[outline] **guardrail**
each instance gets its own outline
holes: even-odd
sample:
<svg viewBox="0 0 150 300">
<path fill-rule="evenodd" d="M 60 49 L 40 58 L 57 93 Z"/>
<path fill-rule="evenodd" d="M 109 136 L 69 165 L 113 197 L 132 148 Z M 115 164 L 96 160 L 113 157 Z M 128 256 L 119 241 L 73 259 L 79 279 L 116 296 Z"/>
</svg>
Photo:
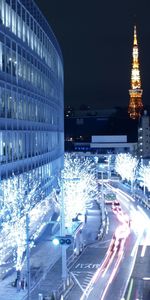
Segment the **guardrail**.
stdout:
<svg viewBox="0 0 150 300">
<path fill-rule="evenodd" d="M 150 209 L 150 200 L 147 195 L 143 194 L 145 193 L 143 192 L 140 190 L 141 191 L 136 191 L 136 190 L 135 188 L 133 195 L 136 200 L 142 204 L 145 208 Z M 130 187 L 129 187 L 124 184 L 120 182 L 119 181 L 118 187 L 119 187 L 125 191 L 130 195 L 131 194 L 131 190 Z"/>
</svg>

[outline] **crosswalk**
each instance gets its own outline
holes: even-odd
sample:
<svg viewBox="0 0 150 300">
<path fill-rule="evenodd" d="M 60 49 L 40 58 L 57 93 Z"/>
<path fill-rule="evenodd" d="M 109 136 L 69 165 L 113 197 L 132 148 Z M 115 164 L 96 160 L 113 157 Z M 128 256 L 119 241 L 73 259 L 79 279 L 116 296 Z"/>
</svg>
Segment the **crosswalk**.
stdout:
<svg viewBox="0 0 150 300">
<path fill-rule="evenodd" d="M 90 282 L 94 274 L 94 270 L 93 272 L 91 271 L 75 271 L 71 273 L 73 274 L 73 275 L 76 280 L 76 281 L 81 288 L 82 286 L 82 290 L 85 290 L 88 285 Z"/>
</svg>

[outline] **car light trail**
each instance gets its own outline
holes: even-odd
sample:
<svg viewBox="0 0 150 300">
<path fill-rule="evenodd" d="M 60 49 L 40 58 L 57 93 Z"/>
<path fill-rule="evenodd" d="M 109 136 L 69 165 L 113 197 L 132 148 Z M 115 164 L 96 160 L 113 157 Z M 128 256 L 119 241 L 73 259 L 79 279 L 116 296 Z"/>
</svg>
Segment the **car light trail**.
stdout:
<svg viewBox="0 0 150 300">
<path fill-rule="evenodd" d="M 117 209 L 115 206 L 115 202 L 112 202 L 112 209 L 121 225 L 117 227 L 111 241 L 107 252 L 103 262 L 101 266 L 99 267 L 89 283 L 86 288 L 80 299 L 81 300 L 88 299 L 89 295 L 94 292 L 94 288 L 96 288 L 95 284 L 101 284 L 100 278 L 104 279 L 106 274 L 110 276 L 105 284 L 105 288 L 102 290 L 102 294 L 100 300 L 104 300 L 108 290 L 117 273 L 121 263 L 124 254 L 125 244 L 126 240 L 130 233 L 132 227 L 137 237 L 132 251 L 130 256 L 134 257 L 131 270 L 133 270 L 137 254 L 138 247 L 143 237 L 145 231 L 146 236 L 143 240 L 143 246 L 141 252 L 141 258 L 145 255 L 147 245 L 150 244 L 150 235 L 148 234 L 148 230 L 150 226 L 150 220 L 146 214 L 140 206 L 134 207 L 132 203 L 130 207 L 130 217 L 124 212 L 119 204 L 118 200 L 116 201 Z M 123 203 L 129 210 L 129 203 L 135 201 L 132 197 L 123 192 L 118 189 L 115 189 L 118 195 L 124 199 L 121 199 L 125 201 Z M 131 279 L 128 294 L 128 300 L 129 300 L 132 292 L 133 285 L 133 281 Z M 143 225 L 141 227 L 141 220 Z M 111 269 L 111 274 L 109 275 L 109 273 Z M 113 266 L 113 262 L 115 263 Z"/>
<path fill-rule="evenodd" d="M 101 275 L 103 278 L 110 267 L 116 256 L 118 254 L 116 262 L 110 277 L 107 285 L 104 291 L 103 296 L 104 297 L 118 269 L 123 256 L 124 251 L 123 250 L 126 239 L 130 233 L 130 231 L 129 226 L 128 226 L 125 224 L 123 225 L 118 226 L 113 237 L 111 241 L 107 252 L 104 260 L 101 266 L 99 267 L 89 283 L 86 288 L 80 299 L 80 300 L 87 299 L 89 295 L 93 289 L 94 283 L 95 285 Z M 105 298 L 100 298 L 103 299 Z"/>
<path fill-rule="evenodd" d="M 123 251 L 122 253 L 118 258 L 116 262 L 115 266 L 112 272 L 107 284 L 102 296 L 99 300 L 104 300 L 106 294 L 109 288 L 109 287 L 113 280 L 117 272 L 121 262 L 123 255 Z"/>
<path fill-rule="evenodd" d="M 111 255 L 107 265 L 106 266 L 106 267 L 103 272 L 102 277 L 104 277 L 107 271 L 112 263 L 112 261 L 113 261 L 116 254 L 116 249 L 113 254 L 114 255 Z"/>
<path fill-rule="evenodd" d="M 114 258 L 116 252 L 113 253 L 113 255 L 112 255 L 112 251 L 110 250 L 114 244 L 114 236 L 111 241 L 107 252 L 104 260 L 102 264 L 97 270 L 89 283 L 86 288 L 80 299 L 81 300 L 85 299 L 85 298 L 87 299 L 93 288 L 93 285 L 96 283 L 100 276 L 104 272 L 106 267 L 107 267 L 108 263 L 110 265 L 109 263 L 110 259 L 112 263 L 112 257 Z"/>
</svg>

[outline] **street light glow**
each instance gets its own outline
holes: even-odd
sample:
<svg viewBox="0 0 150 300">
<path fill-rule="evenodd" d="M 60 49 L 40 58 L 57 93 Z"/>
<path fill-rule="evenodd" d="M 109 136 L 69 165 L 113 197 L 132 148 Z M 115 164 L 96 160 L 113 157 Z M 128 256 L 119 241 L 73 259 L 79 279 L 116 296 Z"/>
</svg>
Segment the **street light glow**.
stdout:
<svg viewBox="0 0 150 300">
<path fill-rule="evenodd" d="M 52 241 L 55 246 L 58 246 L 59 244 L 59 239 L 58 238 L 54 238 L 53 241 Z"/>
</svg>

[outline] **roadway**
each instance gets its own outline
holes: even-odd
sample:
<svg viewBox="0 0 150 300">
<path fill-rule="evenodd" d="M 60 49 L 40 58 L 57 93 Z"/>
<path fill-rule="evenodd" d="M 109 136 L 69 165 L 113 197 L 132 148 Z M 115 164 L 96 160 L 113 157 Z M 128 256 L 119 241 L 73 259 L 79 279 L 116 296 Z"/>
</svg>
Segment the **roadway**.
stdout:
<svg viewBox="0 0 150 300">
<path fill-rule="evenodd" d="M 72 267 L 70 271 L 74 279 L 75 284 L 71 291 L 71 292 L 67 297 L 66 299 L 73 300 L 80 299 L 84 293 L 86 294 L 89 292 L 88 287 L 94 275 L 100 267 L 103 260 L 105 256 L 112 238 L 114 232 L 116 227 L 119 223 L 115 215 L 110 210 L 109 214 L 109 218 L 110 222 L 108 225 L 107 231 L 102 241 L 98 241 L 87 246 L 83 254 L 81 254 L 78 260 Z"/>
<path fill-rule="evenodd" d="M 139 205 L 135 201 L 133 198 L 117 189 L 114 190 L 117 194 L 117 198 L 121 205 L 121 212 L 117 213 L 112 211 L 110 206 L 108 206 L 109 226 L 108 231 L 103 240 L 92 245 L 87 246 L 86 250 L 80 257 L 77 263 L 73 265 L 70 271 L 74 279 L 75 284 L 67 298 L 70 300 L 80 299 L 81 300 L 88 299 L 92 300 L 96 299 L 103 300 L 103 299 L 108 300 L 112 299 L 117 300 L 123 299 L 128 284 L 133 270 L 139 245 L 144 245 L 144 250 L 149 240 L 145 232 L 148 232 L 149 224 L 149 219 Z M 143 223 L 139 224 L 139 219 Z"/>
<path fill-rule="evenodd" d="M 125 299 L 140 299 L 149 300 L 150 298 L 150 267 L 149 269 L 150 263 L 150 246 L 147 246 L 146 250 L 144 250 L 144 256 L 143 253 L 143 246 L 139 246 L 138 249 L 135 263 L 131 277 L 129 282 L 128 287 L 125 294 Z"/>
</svg>

